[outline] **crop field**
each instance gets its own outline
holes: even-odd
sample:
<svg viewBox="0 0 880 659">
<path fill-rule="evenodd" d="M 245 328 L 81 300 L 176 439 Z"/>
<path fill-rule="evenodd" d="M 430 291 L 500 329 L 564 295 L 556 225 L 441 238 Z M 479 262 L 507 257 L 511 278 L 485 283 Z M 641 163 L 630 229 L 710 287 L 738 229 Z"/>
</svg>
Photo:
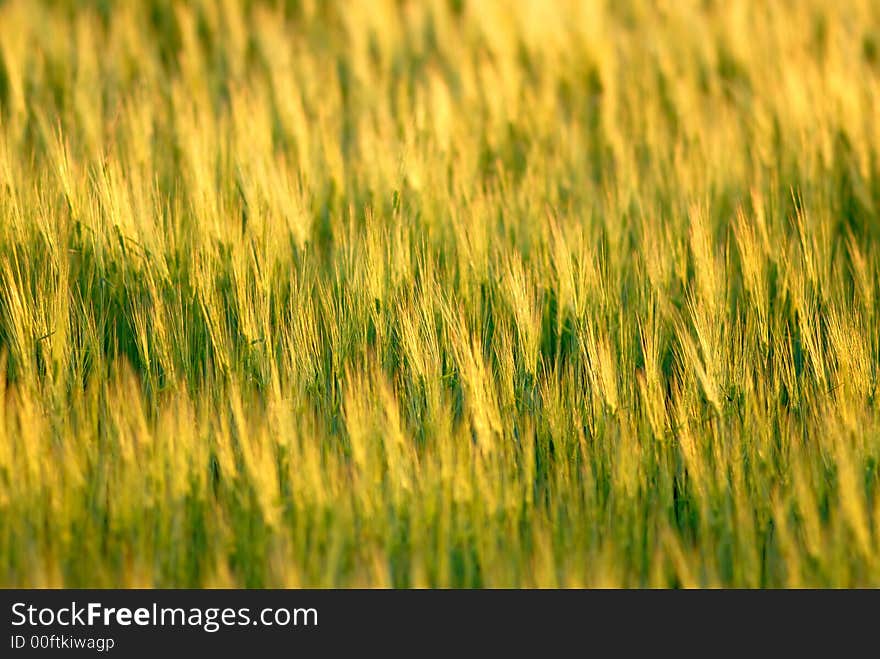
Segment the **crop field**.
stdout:
<svg viewBox="0 0 880 659">
<path fill-rule="evenodd" d="M 619 0 L 83 1 L 0 0 L 0 585 L 38 587 L 745 587 L 880 586 L 880 4 L 869 0 Z"/>
</svg>

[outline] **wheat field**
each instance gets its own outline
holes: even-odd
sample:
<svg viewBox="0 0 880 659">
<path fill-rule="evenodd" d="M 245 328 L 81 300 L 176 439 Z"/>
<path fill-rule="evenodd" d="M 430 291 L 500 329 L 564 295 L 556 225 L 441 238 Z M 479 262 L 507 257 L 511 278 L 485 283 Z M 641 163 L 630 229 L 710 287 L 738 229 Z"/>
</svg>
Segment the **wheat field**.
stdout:
<svg viewBox="0 0 880 659">
<path fill-rule="evenodd" d="M 700 1 L 554 0 L 339 1 L 145 0 L 139 2 L 6 0 L 0 3 L 0 585 L 38 587 L 840 587 L 880 585 L 880 413 L 877 386 L 880 340 L 880 5 L 869 0 Z"/>
</svg>

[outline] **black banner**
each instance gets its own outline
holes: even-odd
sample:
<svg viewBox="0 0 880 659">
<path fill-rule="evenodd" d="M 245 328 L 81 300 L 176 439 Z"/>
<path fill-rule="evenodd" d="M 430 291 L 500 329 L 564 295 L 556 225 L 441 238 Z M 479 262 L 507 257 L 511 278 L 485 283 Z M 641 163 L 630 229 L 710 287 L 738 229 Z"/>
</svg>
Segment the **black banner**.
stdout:
<svg viewBox="0 0 880 659">
<path fill-rule="evenodd" d="M 216 652 L 223 656 L 334 656 L 341 652 L 368 655 L 394 654 L 472 653 L 478 649 L 515 656 L 569 654 L 573 648 L 577 655 L 636 652 L 701 654 L 722 649 L 761 652 L 772 642 L 789 652 L 799 645 L 815 651 L 824 646 L 835 653 L 867 643 L 876 650 L 877 612 L 880 608 L 880 591 L 538 591 L 236 590 L 0 590 L 5 633 L 0 646 L 0 656 L 173 656 Z"/>
</svg>

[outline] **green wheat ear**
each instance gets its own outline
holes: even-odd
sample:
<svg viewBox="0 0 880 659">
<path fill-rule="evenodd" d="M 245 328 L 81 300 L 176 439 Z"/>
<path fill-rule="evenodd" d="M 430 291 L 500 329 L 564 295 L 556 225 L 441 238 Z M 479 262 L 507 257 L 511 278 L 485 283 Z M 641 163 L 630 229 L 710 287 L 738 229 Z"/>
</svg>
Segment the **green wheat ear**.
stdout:
<svg viewBox="0 0 880 659">
<path fill-rule="evenodd" d="M 6 0 L 0 3 L 0 586 L 790 587 L 880 586 L 880 415 L 877 410 L 880 147 L 879 15 L 870 2 L 726 3 L 462 0 L 331 2 L 256 0 L 145 0 L 141 2 Z"/>
</svg>

